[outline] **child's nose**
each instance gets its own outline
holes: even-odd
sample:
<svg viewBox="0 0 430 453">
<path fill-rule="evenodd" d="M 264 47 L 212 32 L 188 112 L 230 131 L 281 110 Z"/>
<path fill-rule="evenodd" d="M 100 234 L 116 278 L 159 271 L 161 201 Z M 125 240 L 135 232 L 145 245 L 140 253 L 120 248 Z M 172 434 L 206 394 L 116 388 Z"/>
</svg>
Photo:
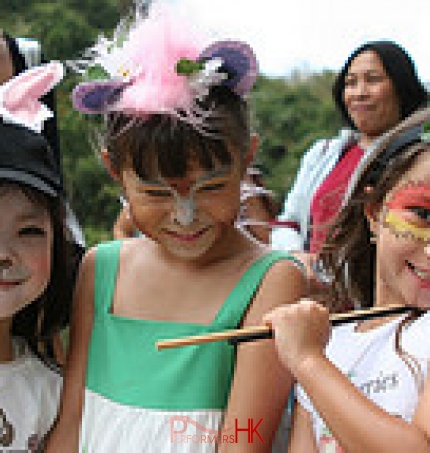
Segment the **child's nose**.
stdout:
<svg viewBox="0 0 430 453">
<path fill-rule="evenodd" d="M 0 273 L 1 271 L 1 270 L 6 269 L 12 266 L 12 259 L 9 257 L 4 256 L 0 256 Z"/>
<path fill-rule="evenodd" d="M 182 226 L 188 226 L 192 224 L 194 220 L 195 216 L 195 209 L 196 209 L 194 201 L 192 197 L 188 198 L 184 198 L 177 196 L 175 200 L 175 204 L 173 214 L 173 220 L 178 224 Z"/>
<path fill-rule="evenodd" d="M 177 181 L 176 180 L 174 184 L 172 184 L 172 188 L 182 197 L 189 197 L 192 189 L 192 185 L 187 181 L 185 180 L 181 180 L 183 181 Z"/>
<path fill-rule="evenodd" d="M 3 268 L 7 266 L 11 266 L 13 263 L 13 253 L 10 244 L 5 243 L 5 241 L 0 241 L 0 267 Z"/>
</svg>

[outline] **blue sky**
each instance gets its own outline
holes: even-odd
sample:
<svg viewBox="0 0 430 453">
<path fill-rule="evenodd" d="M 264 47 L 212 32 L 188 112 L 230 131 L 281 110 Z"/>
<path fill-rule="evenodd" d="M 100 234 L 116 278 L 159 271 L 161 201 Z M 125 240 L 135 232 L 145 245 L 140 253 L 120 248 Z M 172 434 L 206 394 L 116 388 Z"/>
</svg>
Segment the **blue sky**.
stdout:
<svg viewBox="0 0 430 453">
<path fill-rule="evenodd" d="M 312 71 L 325 68 L 338 70 L 354 48 L 367 40 L 376 39 L 392 39 L 406 48 L 414 60 L 420 77 L 425 81 L 430 82 L 430 4 L 428 0 L 359 0 L 355 2 L 343 0 L 174 0 L 178 3 L 190 6 L 204 25 L 218 31 L 219 37 L 243 39 L 252 45 L 259 59 L 261 73 L 271 76 L 286 76 L 295 68 Z"/>
</svg>

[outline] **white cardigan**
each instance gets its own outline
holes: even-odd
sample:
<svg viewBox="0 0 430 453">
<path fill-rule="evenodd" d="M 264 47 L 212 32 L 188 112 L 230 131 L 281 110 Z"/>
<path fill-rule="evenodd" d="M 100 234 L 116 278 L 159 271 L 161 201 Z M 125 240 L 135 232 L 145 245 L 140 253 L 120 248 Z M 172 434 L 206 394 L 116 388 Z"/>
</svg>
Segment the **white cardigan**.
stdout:
<svg viewBox="0 0 430 453">
<path fill-rule="evenodd" d="M 300 167 L 294 183 L 285 201 L 282 213 L 278 216 L 278 220 L 297 222 L 300 227 L 300 231 L 287 227 L 273 228 L 271 236 L 271 246 L 275 249 L 281 249 L 289 251 L 307 249 L 307 244 L 309 240 L 310 220 L 310 210 L 311 202 L 316 191 L 321 184 L 336 165 L 343 151 L 358 141 L 359 135 L 357 132 L 347 129 L 342 129 L 337 137 L 329 140 L 325 139 L 319 140 L 306 152 L 302 158 Z M 367 149 L 364 155 L 367 155 L 368 151 Z"/>
</svg>

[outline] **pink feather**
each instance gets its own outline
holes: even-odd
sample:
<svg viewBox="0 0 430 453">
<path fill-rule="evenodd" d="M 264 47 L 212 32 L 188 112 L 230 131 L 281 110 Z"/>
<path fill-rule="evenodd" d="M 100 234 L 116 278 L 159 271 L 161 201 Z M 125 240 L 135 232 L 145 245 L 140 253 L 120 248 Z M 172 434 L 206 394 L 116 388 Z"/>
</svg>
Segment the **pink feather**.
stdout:
<svg viewBox="0 0 430 453">
<path fill-rule="evenodd" d="M 174 112 L 180 109 L 187 110 L 191 107 L 193 99 L 186 76 L 178 75 L 175 71 L 176 64 L 182 58 L 196 60 L 206 45 L 207 39 L 197 32 L 190 30 L 190 24 L 175 14 L 174 10 L 155 4 L 151 10 L 149 18 L 140 20 L 130 33 L 129 38 L 123 45 L 124 61 L 130 64 L 133 83 L 124 90 L 120 100 L 115 106 L 115 110 L 121 110 L 130 113 L 146 113 Z"/>
</svg>

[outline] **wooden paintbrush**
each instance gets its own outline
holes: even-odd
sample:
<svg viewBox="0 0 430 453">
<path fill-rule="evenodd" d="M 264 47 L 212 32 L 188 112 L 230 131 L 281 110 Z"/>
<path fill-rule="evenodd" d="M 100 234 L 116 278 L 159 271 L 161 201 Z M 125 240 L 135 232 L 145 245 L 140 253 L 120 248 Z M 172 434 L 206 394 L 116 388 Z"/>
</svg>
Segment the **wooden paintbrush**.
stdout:
<svg viewBox="0 0 430 453">
<path fill-rule="evenodd" d="M 258 326 L 254 327 L 216 332 L 210 334 L 187 337 L 156 342 L 157 349 L 160 350 L 200 344 L 209 342 L 226 341 L 233 345 L 244 342 L 273 338 L 273 331 L 270 326 Z M 397 305 L 382 307 L 376 307 L 369 309 L 359 310 L 343 313 L 334 314 L 330 315 L 330 321 L 332 325 L 337 325 L 354 321 L 371 319 L 404 313 L 408 311 L 419 311 L 416 307 Z"/>
</svg>

